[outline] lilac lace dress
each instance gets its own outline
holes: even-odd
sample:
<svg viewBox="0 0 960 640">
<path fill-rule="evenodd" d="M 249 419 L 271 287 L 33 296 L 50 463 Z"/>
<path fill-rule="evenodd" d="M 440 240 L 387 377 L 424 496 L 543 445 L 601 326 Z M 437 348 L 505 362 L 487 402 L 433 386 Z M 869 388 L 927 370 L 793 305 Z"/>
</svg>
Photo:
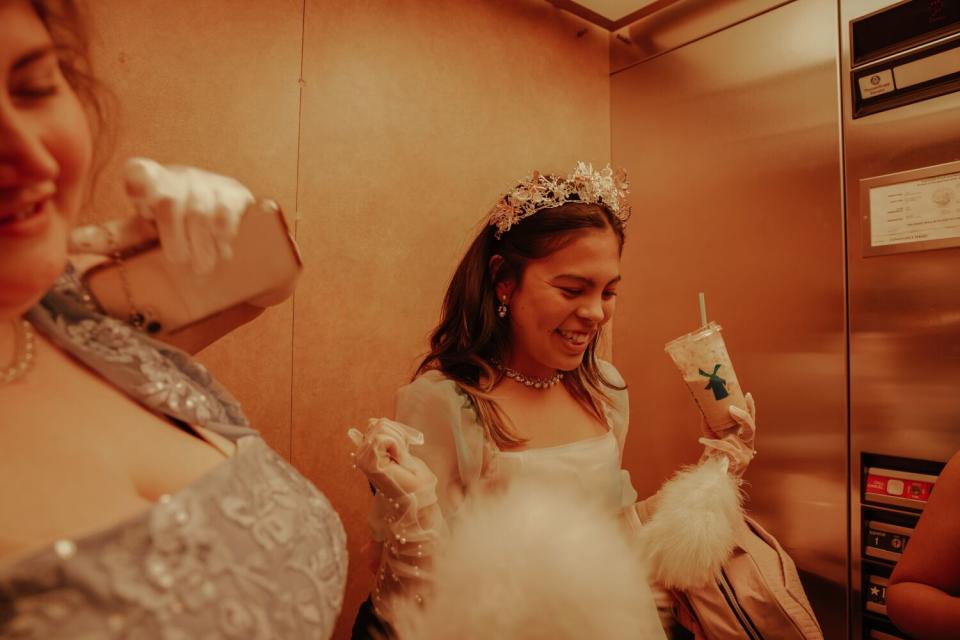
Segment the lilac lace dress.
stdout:
<svg viewBox="0 0 960 640">
<path fill-rule="evenodd" d="M 107 528 L 77 538 L 61 540 L 11 565 L 0 565 L 0 638 L 160 638 L 172 640 L 227 638 L 329 638 L 342 603 L 347 567 L 344 529 L 327 498 L 251 430 L 236 401 L 201 366 L 180 351 L 147 338 L 123 323 L 90 310 L 84 291 L 67 272 L 28 317 L 30 321 L 56 343 L 133 398 L 157 413 L 210 429 L 237 444 L 235 454 L 179 492 L 165 496 L 143 513 Z"/>
</svg>

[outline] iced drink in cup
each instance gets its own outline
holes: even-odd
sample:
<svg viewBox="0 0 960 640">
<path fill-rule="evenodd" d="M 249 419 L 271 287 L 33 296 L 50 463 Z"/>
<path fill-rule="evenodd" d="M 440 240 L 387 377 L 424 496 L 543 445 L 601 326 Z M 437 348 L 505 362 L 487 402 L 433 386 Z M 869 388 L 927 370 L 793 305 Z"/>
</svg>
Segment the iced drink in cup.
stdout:
<svg viewBox="0 0 960 640">
<path fill-rule="evenodd" d="M 720 325 L 711 321 L 697 330 L 667 343 L 665 349 L 676 365 L 710 428 L 717 433 L 739 426 L 729 413 L 730 404 L 742 409 L 746 408 L 744 396 L 725 346 Z"/>
</svg>

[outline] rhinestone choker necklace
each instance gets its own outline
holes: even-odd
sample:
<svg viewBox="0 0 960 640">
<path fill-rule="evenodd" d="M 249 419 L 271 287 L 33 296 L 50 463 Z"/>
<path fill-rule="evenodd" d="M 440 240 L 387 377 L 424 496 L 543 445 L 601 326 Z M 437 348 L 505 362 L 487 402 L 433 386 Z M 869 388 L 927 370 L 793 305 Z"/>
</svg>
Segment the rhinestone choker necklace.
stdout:
<svg viewBox="0 0 960 640">
<path fill-rule="evenodd" d="M 496 368 L 506 376 L 516 382 L 535 389 L 547 389 L 554 386 L 561 381 L 564 375 L 562 371 L 557 371 L 553 376 L 546 378 L 529 377 L 511 368 L 507 367 L 499 362 L 494 362 Z"/>
<path fill-rule="evenodd" d="M 4 370 L 0 371 L 0 385 L 12 382 L 23 376 L 29 369 L 33 360 L 34 341 L 32 328 L 26 320 L 20 319 L 13 321 L 15 337 L 15 354 L 9 366 Z"/>
</svg>

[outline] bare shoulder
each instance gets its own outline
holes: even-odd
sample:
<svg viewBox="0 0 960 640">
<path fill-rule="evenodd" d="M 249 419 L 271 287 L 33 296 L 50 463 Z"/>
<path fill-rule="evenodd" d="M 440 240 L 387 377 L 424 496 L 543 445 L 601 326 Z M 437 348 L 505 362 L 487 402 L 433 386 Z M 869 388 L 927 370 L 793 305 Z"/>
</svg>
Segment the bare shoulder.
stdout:
<svg viewBox="0 0 960 640">
<path fill-rule="evenodd" d="M 944 500 L 948 501 L 953 505 L 960 505 L 960 451 L 957 451 L 949 460 L 937 480 L 936 491 L 949 493 L 949 496 L 944 496 Z"/>
<path fill-rule="evenodd" d="M 960 547 L 955 543 L 960 534 L 960 452 L 956 452 L 951 458 L 937 480 L 931 498 L 924 511 L 908 546 L 893 575 L 893 582 L 917 582 L 930 585 L 951 593 L 960 588 Z"/>
<path fill-rule="evenodd" d="M 940 539 L 955 541 L 960 535 L 960 450 L 952 456 L 938 478 L 929 502 L 921 518 L 919 527 L 924 526 L 924 534 L 928 533 L 944 537 Z M 960 548 L 954 544 L 952 547 L 955 551 L 954 556 L 960 563 Z"/>
</svg>

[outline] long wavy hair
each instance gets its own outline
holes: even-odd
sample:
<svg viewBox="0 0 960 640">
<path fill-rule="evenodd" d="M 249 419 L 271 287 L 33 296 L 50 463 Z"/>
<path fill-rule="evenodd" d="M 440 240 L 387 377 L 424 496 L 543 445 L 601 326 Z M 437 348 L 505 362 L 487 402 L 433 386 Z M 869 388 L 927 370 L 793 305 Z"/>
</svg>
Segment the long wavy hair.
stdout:
<svg viewBox="0 0 960 640">
<path fill-rule="evenodd" d="M 519 284 L 528 262 L 543 258 L 564 247 L 585 231 L 609 229 L 615 234 L 621 251 L 625 237 L 622 222 L 602 205 L 571 202 L 541 210 L 512 227 L 497 239 L 495 227 L 485 225 L 462 258 L 447 289 L 442 306 L 440 322 L 431 335 L 429 352 L 420 363 L 414 377 L 435 368 L 457 383 L 470 397 L 488 437 L 500 448 L 514 448 L 527 440 L 519 436 L 489 393 L 504 377 L 493 363 L 506 360 L 511 348 L 510 324 L 497 316 L 496 284 L 510 278 Z M 610 401 L 604 389 L 623 389 L 604 377 L 598 366 L 596 353 L 600 332 L 591 341 L 578 368 L 564 374 L 563 383 L 576 400 L 600 420 L 604 420 L 604 404 Z M 500 255 L 503 259 L 502 267 L 493 275 L 488 266 L 493 255 Z"/>
<path fill-rule="evenodd" d="M 113 131 L 107 126 L 108 114 L 115 110 L 115 96 L 95 77 L 90 52 L 90 26 L 81 5 L 73 0 L 31 0 L 30 4 L 50 35 L 64 79 L 74 91 L 84 108 L 93 137 L 96 141 L 90 174 L 90 191 L 105 167 L 110 153 L 114 146 Z"/>
</svg>

